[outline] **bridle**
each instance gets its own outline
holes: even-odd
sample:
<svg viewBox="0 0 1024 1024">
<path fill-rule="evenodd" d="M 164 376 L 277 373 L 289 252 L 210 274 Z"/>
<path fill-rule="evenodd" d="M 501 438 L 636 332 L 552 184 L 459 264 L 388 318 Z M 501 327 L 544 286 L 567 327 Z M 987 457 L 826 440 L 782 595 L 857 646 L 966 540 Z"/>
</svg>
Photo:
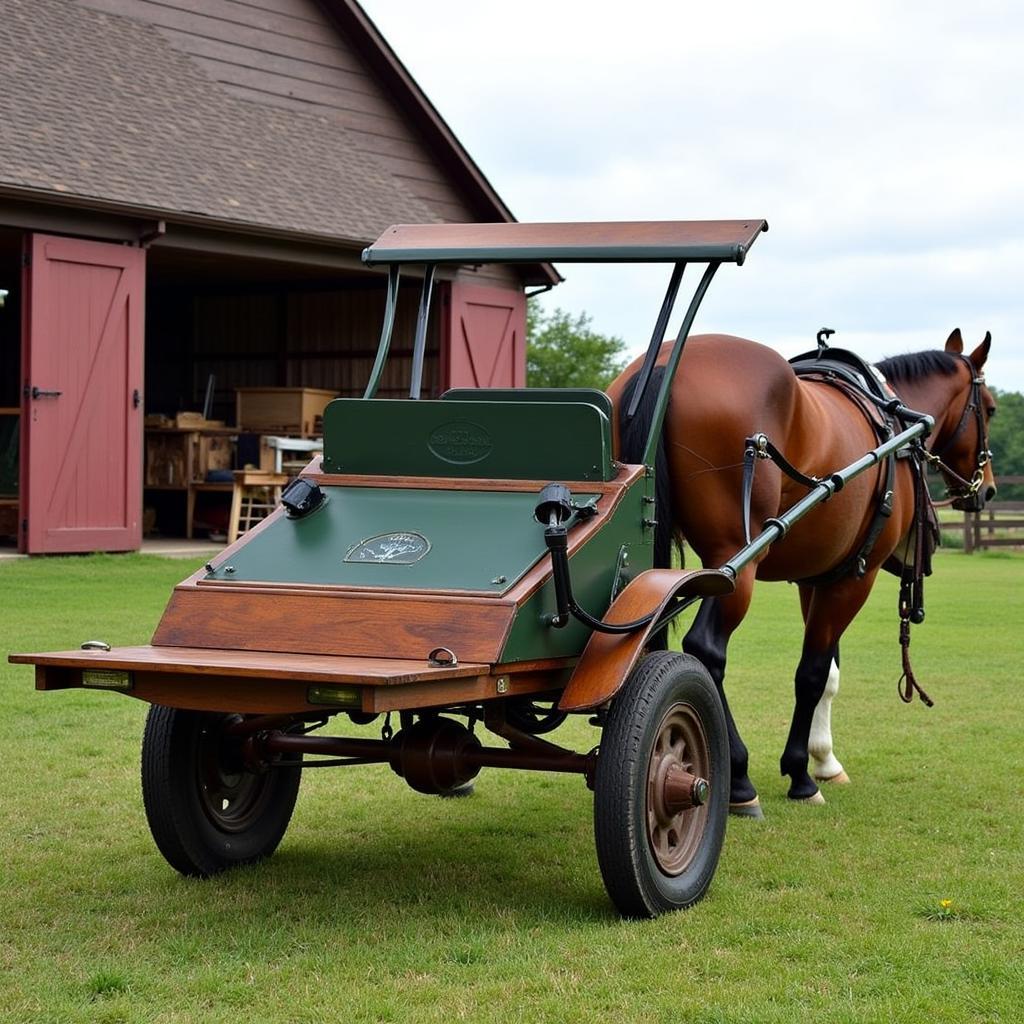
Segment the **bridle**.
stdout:
<svg viewBox="0 0 1024 1024">
<path fill-rule="evenodd" d="M 982 504 L 978 497 L 984 480 L 986 468 L 992 460 L 992 454 L 989 448 L 983 408 L 981 398 L 981 388 L 985 382 L 984 373 L 975 368 L 968 358 L 959 353 L 959 357 L 967 367 L 971 382 L 969 396 L 956 427 L 941 447 L 934 448 L 930 451 L 922 444 L 920 448 L 920 454 L 930 467 L 940 470 L 945 479 L 947 496 L 953 500 L 954 506 L 964 511 L 980 511 Z M 965 479 L 947 464 L 942 457 L 959 438 L 973 417 L 976 424 L 977 436 L 976 468 L 970 480 Z"/>
</svg>

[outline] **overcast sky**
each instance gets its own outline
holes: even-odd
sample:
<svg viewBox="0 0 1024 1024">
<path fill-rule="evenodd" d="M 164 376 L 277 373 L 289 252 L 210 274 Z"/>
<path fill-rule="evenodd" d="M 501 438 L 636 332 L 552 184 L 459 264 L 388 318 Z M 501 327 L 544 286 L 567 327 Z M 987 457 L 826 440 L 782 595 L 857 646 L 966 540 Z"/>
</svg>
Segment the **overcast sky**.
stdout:
<svg viewBox="0 0 1024 1024">
<path fill-rule="evenodd" d="M 1024 57 L 1024 6 L 976 0 L 969 3 L 691 3 L 644 0 L 615 5 L 577 0 L 520 0 L 514 6 L 477 0 L 362 0 L 365 8 L 519 221 L 766 218 L 771 230 L 757 241 L 744 267 L 723 266 L 708 295 L 694 330 L 733 333 L 760 340 L 790 355 L 812 346 L 818 326 L 837 328 L 836 341 L 872 358 L 941 345 L 957 325 L 971 348 L 991 329 L 990 383 L 1024 391 Z M 592 315 L 595 329 L 624 338 L 634 350 L 646 345 L 667 278 L 666 267 L 586 267 L 571 265 L 544 304 Z"/>
</svg>

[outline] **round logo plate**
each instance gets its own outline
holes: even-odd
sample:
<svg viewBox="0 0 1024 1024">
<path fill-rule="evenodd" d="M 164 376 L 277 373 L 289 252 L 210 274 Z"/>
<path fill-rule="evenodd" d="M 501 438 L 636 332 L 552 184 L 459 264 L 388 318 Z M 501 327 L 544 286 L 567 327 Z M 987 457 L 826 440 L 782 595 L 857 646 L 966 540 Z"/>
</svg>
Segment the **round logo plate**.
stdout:
<svg viewBox="0 0 1024 1024">
<path fill-rule="evenodd" d="M 352 547 L 343 560 L 350 563 L 373 563 L 407 565 L 417 562 L 429 552 L 431 546 L 429 540 L 418 532 L 411 531 L 381 534 L 362 540 Z"/>
</svg>

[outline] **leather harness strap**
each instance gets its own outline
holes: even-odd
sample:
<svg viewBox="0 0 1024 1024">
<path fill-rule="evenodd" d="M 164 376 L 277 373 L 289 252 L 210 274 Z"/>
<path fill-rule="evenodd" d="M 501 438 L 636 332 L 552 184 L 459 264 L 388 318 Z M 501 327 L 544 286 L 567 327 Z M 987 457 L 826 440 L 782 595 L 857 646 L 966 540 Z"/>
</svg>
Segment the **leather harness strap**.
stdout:
<svg viewBox="0 0 1024 1024">
<path fill-rule="evenodd" d="M 815 585 L 822 585 L 836 581 L 850 575 L 860 578 L 866 574 L 868 559 L 887 521 L 892 515 L 895 475 L 895 456 L 886 456 L 882 462 L 882 474 L 873 517 L 861 545 L 842 562 L 826 573 L 800 581 Z M 827 384 L 842 392 L 861 412 L 872 428 L 880 444 L 893 437 L 895 422 L 891 415 L 879 407 L 867 401 L 868 396 L 862 388 L 848 377 L 824 372 L 797 372 L 800 378 Z"/>
<path fill-rule="evenodd" d="M 876 370 L 853 353 L 840 349 L 820 349 L 818 353 L 807 353 L 789 361 L 797 376 L 837 388 L 859 409 L 873 429 L 880 443 L 893 437 L 896 411 L 903 407 Z M 883 459 L 883 472 L 873 518 L 860 546 L 840 563 L 824 574 L 796 581 L 813 585 L 832 583 L 851 574 L 861 577 L 866 573 L 867 561 L 892 511 L 895 473 L 894 456 Z M 750 544 L 750 508 L 756 459 L 769 459 L 794 481 L 811 489 L 821 481 L 796 469 L 763 433 L 745 439 L 742 508 L 745 541 Z"/>
<path fill-rule="evenodd" d="M 863 540 L 854 552 L 828 572 L 795 582 L 816 586 L 827 585 L 852 574 L 860 578 L 866 574 L 868 558 L 893 510 L 896 458 L 909 459 L 914 486 L 913 553 L 912 560 L 887 559 L 884 568 L 900 576 L 900 641 L 903 673 L 897 685 L 900 698 L 909 704 L 915 691 L 929 708 L 934 704 L 915 678 L 909 658 L 910 625 L 924 620 L 923 577 L 931 574 L 931 552 L 938 540 L 938 530 L 924 474 L 925 459 L 942 465 L 937 454 L 929 453 L 922 442 L 885 458 L 874 514 Z M 905 407 L 875 368 L 853 353 L 820 345 L 817 353 L 807 353 L 790 361 L 796 376 L 835 387 L 857 407 L 870 424 L 880 443 L 892 438 L 898 419 L 905 423 L 919 421 L 923 415 Z M 750 544 L 750 511 L 756 459 L 770 459 L 791 479 L 811 489 L 822 481 L 795 468 L 763 433 L 745 439 L 742 506 L 744 537 Z M 973 391 L 954 436 L 960 433 L 972 403 L 980 408 L 980 384 L 972 371 Z"/>
</svg>

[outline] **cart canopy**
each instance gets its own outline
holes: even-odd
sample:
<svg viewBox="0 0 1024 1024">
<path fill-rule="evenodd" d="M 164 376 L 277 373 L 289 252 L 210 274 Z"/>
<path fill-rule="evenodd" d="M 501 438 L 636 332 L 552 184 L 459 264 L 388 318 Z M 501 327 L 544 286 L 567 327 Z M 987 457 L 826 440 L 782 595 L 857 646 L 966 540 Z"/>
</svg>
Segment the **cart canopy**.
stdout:
<svg viewBox="0 0 1024 1024">
<path fill-rule="evenodd" d="M 769 225 L 762 219 L 711 221 L 558 223 L 482 223 L 391 226 L 361 256 L 366 265 L 510 263 L 531 263 L 541 261 L 574 262 L 733 262 L 741 265 L 751 244 Z"/>
</svg>

